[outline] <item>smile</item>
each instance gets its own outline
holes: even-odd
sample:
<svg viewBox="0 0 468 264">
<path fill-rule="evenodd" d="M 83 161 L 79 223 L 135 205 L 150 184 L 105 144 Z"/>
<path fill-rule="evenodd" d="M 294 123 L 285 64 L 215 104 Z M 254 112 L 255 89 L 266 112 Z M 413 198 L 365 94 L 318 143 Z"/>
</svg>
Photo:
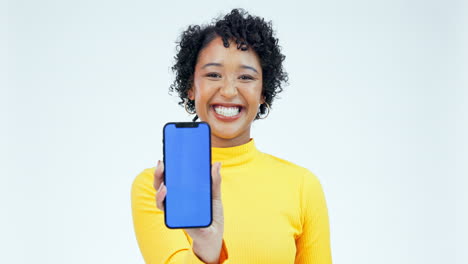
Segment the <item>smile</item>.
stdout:
<svg viewBox="0 0 468 264">
<path fill-rule="evenodd" d="M 239 118 L 241 115 L 243 111 L 243 107 L 242 106 L 234 105 L 212 105 L 212 109 L 216 118 L 222 121 L 233 121 Z"/>
<path fill-rule="evenodd" d="M 240 110 L 240 107 L 230 107 L 218 106 L 214 106 L 214 109 L 217 114 L 222 115 L 227 117 L 231 117 L 239 114 Z"/>
</svg>

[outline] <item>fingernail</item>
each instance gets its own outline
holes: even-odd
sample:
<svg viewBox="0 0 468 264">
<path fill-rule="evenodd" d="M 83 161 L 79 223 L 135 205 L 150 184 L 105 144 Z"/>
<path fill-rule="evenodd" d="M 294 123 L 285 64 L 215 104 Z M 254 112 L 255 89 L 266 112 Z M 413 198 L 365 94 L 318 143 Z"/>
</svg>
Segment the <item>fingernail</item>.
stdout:
<svg viewBox="0 0 468 264">
<path fill-rule="evenodd" d="M 163 184 L 163 183 L 162 181 L 158 189 L 158 191 L 159 193 L 162 188 Z"/>
<path fill-rule="evenodd" d="M 162 161 L 158 160 L 157 165 L 157 167 L 159 167 L 161 162 Z"/>
</svg>

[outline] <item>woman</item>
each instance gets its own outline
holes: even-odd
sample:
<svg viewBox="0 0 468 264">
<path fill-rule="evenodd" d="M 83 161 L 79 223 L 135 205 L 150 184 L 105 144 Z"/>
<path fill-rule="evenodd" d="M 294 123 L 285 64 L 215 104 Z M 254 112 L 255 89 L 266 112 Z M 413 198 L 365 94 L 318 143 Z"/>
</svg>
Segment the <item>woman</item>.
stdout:
<svg viewBox="0 0 468 264">
<path fill-rule="evenodd" d="M 143 257 L 149 263 L 331 263 L 328 214 L 324 195 L 319 180 L 309 171 L 292 163 L 259 151 L 250 137 L 252 121 L 268 116 L 273 99 L 287 80 L 287 75 L 281 66 L 284 59 L 270 23 L 265 22 L 262 18 L 251 16 L 242 10 L 234 9 L 224 17 L 206 26 L 191 26 L 182 34 L 174 67 L 176 79 L 170 89 L 178 93 L 186 110 L 211 125 L 213 196 L 213 222 L 210 227 L 180 230 L 172 230 L 165 227 L 163 199 L 168 191 L 162 182 L 164 166 L 159 160 L 157 167 L 144 170 L 135 180 L 132 186 L 132 208 L 135 232 Z"/>
</svg>

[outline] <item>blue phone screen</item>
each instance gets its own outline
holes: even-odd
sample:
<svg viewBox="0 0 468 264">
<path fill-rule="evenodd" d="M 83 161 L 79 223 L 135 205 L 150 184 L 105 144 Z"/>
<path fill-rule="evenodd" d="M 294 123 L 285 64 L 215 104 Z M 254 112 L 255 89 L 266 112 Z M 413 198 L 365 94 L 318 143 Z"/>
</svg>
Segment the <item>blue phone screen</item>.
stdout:
<svg viewBox="0 0 468 264">
<path fill-rule="evenodd" d="M 212 220 L 211 185 L 211 156 L 210 129 L 207 123 L 168 123 L 164 128 L 164 143 L 165 183 L 167 187 L 167 193 L 165 203 L 165 219 L 166 225 L 170 228 L 201 227 L 205 227 L 210 225 Z M 184 124 L 190 124 L 185 127 Z"/>
</svg>

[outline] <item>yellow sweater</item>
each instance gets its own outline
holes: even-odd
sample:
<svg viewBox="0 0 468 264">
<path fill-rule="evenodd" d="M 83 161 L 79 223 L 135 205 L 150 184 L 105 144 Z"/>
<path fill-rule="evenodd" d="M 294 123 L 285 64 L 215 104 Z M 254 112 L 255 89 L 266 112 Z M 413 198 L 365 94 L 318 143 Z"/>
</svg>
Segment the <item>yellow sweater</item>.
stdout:
<svg viewBox="0 0 468 264">
<path fill-rule="evenodd" d="M 261 152 L 255 146 L 254 139 L 246 144 L 228 148 L 212 148 L 212 162 L 221 162 L 222 184 L 221 188 L 225 222 L 223 253 L 222 262 L 233 264 L 266 263 L 270 264 L 277 263 L 327 264 L 332 263 L 330 244 L 329 219 L 324 194 L 320 183 L 316 176 L 306 169 L 286 161 Z M 165 227 L 163 211 L 157 209 L 155 199 L 156 192 L 153 186 L 153 175 L 155 168 L 149 168 L 140 173 L 133 182 L 131 195 L 134 226 L 138 243 L 146 263 L 202 263 L 191 250 L 191 238 L 182 230 L 172 230 Z"/>
</svg>

